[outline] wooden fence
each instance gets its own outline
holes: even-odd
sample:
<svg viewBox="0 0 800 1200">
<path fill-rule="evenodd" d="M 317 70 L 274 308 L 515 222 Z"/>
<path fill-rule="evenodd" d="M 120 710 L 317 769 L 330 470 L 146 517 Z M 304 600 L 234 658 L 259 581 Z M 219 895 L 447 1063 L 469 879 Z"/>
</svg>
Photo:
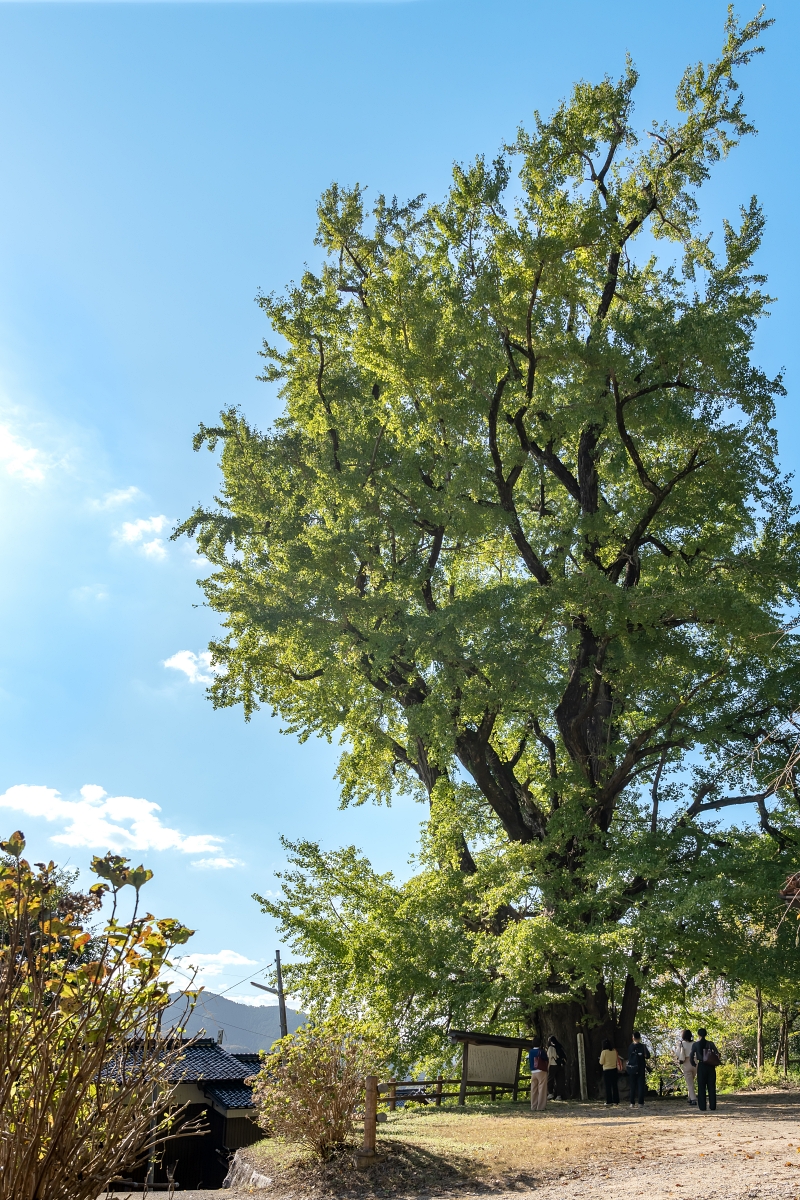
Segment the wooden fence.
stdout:
<svg viewBox="0 0 800 1200">
<path fill-rule="evenodd" d="M 376 1157 L 377 1124 L 387 1120 L 387 1113 L 378 1110 L 381 1105 L 385 1105 L 389 1111 L 395 1111 L 398 1103 L 410 1101 L 430 1103 L 440 1107 L 444 1099 L 456 1098 L 460 1104 L 465 1104 L 467 1097 L 486 1096 L 494 1101 L 502 1092 L 512 1092 L 512 1101 L 518 1101 L 520 1093 L 529 1093 L 530 1083 L 518 1079 L 515 1084 L 490 1084 L 470 1083 L 464 1079 L 445 1079 L 440 1076 L 435 1080 L 403 1081 L 392 1079 L 387 1082 L 380 1082 L 377 1076 L 371 1075 L 365 1081 L 364 1133 L 362 1146 L 358 1153 L 357 1165 L 365 1167 Z M 445 1087 L 458 1086 L 458 1091 L 445 1091 Z"/>
</svg>

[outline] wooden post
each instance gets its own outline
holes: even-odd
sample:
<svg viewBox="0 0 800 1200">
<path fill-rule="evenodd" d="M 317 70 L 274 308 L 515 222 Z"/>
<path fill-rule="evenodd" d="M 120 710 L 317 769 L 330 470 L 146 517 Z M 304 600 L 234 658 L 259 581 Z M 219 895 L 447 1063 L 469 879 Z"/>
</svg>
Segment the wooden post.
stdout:
<svg viewBox="0 0 800 1200">
<path fill-rule="evenodd" d="M 389 1110 L 393 1112 L 396 1111 L 396 1100 L 397 1082 L 396 1078 L 389 1079 Z"/>
<path fill-rule="evenodd" d="M 512 1102 L 517 1102 L 518 1098 L 519 1082 L 519 1077 L 522 1053 L 522 1049 L 521 1046 L 518 1050 L 514 1084 L 512 1095 Z"/>
<path fill-rule="evenodd" d="M 442 1101 L 442 1076 L 440 1073 L 437 1077 L 435 1095 L 435 1106 L 440 1108 Z"/>
<path fill-rule="evenodd" d="M 577 1037 L 578 1062 L 581 1099 L 583 1101 L 588 1101 L 584 1040 L 584 1036 L 582 1032 L 578 1032 Z"/>
<path fill-rule="evenodd" d="M 763 1001 L 760 987 L 756 987 L 756 994 L 757 1016 L 757 1070 L 759 1073 L 763 1070 L 764 1062 L 763 1012 Z"/>
<path fill-rule="evenodd" d="M 468 1070 L 468 1053 L 469 1047 L 466 1041 L 463 1043 L 462 1064 L 462 1074 L 460 1086 L 458 1104 L 463 1107 L 466 1102 L 466 1094 Z"/>
<path fill-rule="evenodd" d="M 365 1086 L 365 1107 L 363 1141 L 362 1146 L 357 1155 L 356 1166 L 362 1169 L 370 1165 L 376 1156 L 377 1102 L 378 1104 L 378 1076 L 371 1075 L 366 1077 Z"/>
</svg>

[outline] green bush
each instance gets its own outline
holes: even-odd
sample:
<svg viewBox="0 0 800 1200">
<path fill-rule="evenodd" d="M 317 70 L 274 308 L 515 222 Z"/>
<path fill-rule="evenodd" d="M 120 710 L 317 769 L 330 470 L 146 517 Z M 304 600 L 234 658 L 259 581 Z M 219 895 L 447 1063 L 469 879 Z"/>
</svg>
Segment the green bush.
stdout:
<svg viewBox="0 0 800 1200">
<path fill-rule="evenodd" d="M 318 1024 L 309 1024 L 277 1042 L 271 1052 L 262 1055 L 262 1068 L 254 1080 L 253 1097 L 262 1130 L 303 1146 L 324 1162 L 352 1136 L 355 1110 L 363 1107 L 364 1078 L 375 1070 L 380 1058 L 374 1044 L 345 1022 L 329 1020 Z"/>
<path fill-rule="evenodd" d="M 733 1063 L 726 1063 L 717 1068 L 716 1077 L 718 1091 L 733 1091 L 745 1086 L 749 1081 L 749 1075 L 753 1074 L 747 1067 L 737 1066 Z"/>
<path fill-rule="evenodd" d="M 776 1068 L 768 1062 L 759 1073 L 748 1064 L 737 1067 L 734 1063 L 725 1063 L 717 1069 L 717 1088 L 721 1091 L 731 1091 L 746 1088 L 772 1087 L 776 1086 L 794 1088 L 800 1087 L 800 1074 L 795 1069 L 785 1075 L 782 1068 Z"/>
</svg>

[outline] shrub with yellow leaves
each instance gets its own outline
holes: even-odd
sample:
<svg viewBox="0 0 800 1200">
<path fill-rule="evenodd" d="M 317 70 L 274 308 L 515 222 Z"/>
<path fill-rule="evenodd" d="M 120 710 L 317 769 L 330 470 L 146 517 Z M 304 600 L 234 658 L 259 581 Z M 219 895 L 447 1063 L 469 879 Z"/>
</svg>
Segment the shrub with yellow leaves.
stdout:
<svg viewBox="0 0 800 1200">
<path fill-rule="evenodd" d="M 155 920 L 150 913 L 140 913 L 140 890 L 153 873 L 114 854 L 92 860 L 92 870 L 100 879 L 90 890 L 90 898 L 65 894 L 55 863 L 30 865 L 22 856 L 26 841 L 18 831 L 0 845 L 4 857 L 0 863 L 0 1200 L 94 1200 L 109 1180 L 147 1160 L 167 1138 L 188 1132 L 180 1110 L 169 1110 L 183 1046 L 175 1032 L 161 1032 L 161 1018 L 169 999 L 166 971 L 172 949 L 186 942 L 193 932 L 174 920 Z M 106 898 L 110 901 L 109 916 L 100 930 L 86 928 L 88 914 Z M 126 920 L 120 915 L 120 897 L 126 888 L 134 889 L 133 914 Z M 185 992 L 188 1006 L 195 993 Z"/>
<path fill-rule="evenodd" d="M 253 1098 L 259 1114 L 259 1124 L 268 1132 L 302 1146 L 323 1162 L 346 1145 L 352 1134 L 355 1110 L 363 1105 L 362 1099 L 366 1075 L 376 1070 L 380 1053 L 374 1041 L 343 1020 L 333 1019 L 303 1027 L 289 1037 L 282 1038 L 263 1058 L 261 1070 L 254 1080 Z"/>
</svg>

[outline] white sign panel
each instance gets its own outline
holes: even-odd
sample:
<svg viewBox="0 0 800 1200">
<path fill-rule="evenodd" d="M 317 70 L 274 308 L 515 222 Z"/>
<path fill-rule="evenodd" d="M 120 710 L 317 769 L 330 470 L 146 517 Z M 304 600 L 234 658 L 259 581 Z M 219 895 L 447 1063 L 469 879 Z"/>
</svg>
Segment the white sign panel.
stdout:
<svg viewBox="0 0 800 1200">
<path fill-rule="evenodd" d="M 467 1075 L 468 1082 L 504 1084 L 514 1084 L 516 1079 L 518 1050 L 514 1048 L 470 1044 L 468 1048 Z"/>
</svg>

